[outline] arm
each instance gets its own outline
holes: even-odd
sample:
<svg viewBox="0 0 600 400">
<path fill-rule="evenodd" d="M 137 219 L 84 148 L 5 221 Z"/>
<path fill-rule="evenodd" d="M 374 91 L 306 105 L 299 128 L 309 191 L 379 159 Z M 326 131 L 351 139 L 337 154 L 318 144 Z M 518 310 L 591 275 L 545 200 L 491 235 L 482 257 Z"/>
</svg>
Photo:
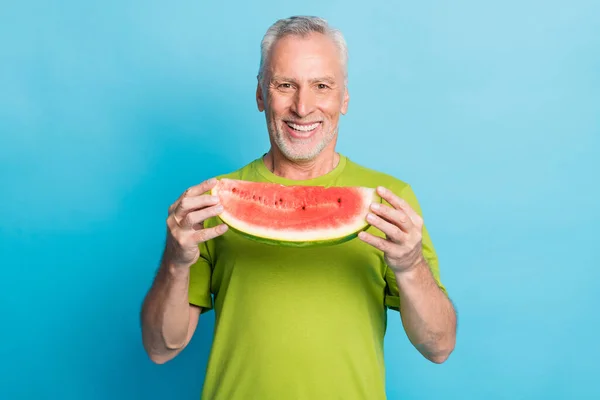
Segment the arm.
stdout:
<svg viewBox="0 0 600 400">
<path fill-rule="evenodd" d="M 439 288 L 423 255 L 422 244 L 423 221 L 420 215 L 411 208 L 409 204 L 385 188 L 378 188 L 379 193 L 391 206 L 375 203 L 371 206 L 373 213 L 367 216 L 369 223 L 383 232 L 386 237 L 382 238 L 363 231 L 358 237 L 383 252 L 385 261 L 396 277 L 400 299 L 400 312 L 404 328 L 410 341 L 423 356 L 434 363 L 443 363 L 454 349 L 456 334 L 456 314 L 451 302 L 443 291 Z"/>
<path fill-rule="evenodd" d="M 421 354 L 429 360 L 436 363 L 441 363 L 445 361 L 454 349 L 456 337 L 456 316 L 454 308 L 451 302 L 444 292 L 437 285 L 425 260 L 421 258 L 410 270 L 395 273 L 400 295 L 400 313 L 404 328 L 410 341 Z"/>
<path fill-rule="evenodd" d="M 201 312 L 200 308 L 189 304 L 188 299 L 189 268 L 182 268 L 166 264 L 162 264 L 153 284 L 145 299 L 142 309 L 142 337 L 144 348 L 153 362 L 160 364 L 167 362 L 176 356 L 187 346 L 195 331 Z"/>
<path fill-rule="evenodd" d="M 203 228 L 203 221 L 223 211 L 217 199 L 205 193 L 216 185 L 216 180 L 212 179 L 189 189 L 170 207 L 167 222 L 167 238 L 161 264 L 153 283 L 143 303 L 141 313 L 142 337 L 143 345 L 151 360 L 160 364 L 164 363 L 172 359 L 186 347 L 195 332 L 201 309 L 189 303 L 190 268 L 200 257 L 199 244 L 221 235 L 227 231 L 227 226 L 223 224 L 207 229 Z"/>
</svg>

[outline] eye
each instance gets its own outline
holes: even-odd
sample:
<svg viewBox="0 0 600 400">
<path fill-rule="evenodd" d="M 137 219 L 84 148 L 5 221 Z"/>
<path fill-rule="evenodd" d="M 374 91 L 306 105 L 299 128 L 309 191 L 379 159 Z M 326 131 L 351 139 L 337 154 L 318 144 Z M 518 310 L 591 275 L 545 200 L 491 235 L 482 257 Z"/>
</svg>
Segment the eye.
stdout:
<svg viewBox="0 0 600 400">
<path fill-rule="evenodd" d="M 323 83 L 321 83 L 317 85 L 318 89 L 325 89 L 329 88 L 329 86 Z"/>
<path fill-rule="evenodd" d="M 282 89 L 289 89 L 293 86 L 289 83 L 283 83 L 279 85 L 279 88 Z"/>
</svg>

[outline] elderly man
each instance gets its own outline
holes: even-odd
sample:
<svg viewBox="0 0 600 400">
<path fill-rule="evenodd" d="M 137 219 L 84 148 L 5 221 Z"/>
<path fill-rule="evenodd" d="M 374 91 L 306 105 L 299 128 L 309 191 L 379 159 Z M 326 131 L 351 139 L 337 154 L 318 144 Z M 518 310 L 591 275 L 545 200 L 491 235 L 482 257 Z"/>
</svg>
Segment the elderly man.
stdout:
<svg viewBox="0 0 600 400">
<path fill-rule="evenodd" d="M 223 207 L 207 193 L 216 183 L 214 178 L 186 190 L 169 209 L 167 241 L 159 270 L 142 308 L 143 343 L 151 359 L 157 363 L 167 362 L 183 350 L 193 336 L 200 315 L 212 309 L 217 313 L 214 337 L 202 395 L 203 399 L 299 399 L 385 399 L 384 342 L 387 308 L 399 311 L 408 338 L 423 356 L 435 363 L 443 363 L 454 349 L 457 316 L 439 277 L 438 262 L 415 195 L 408 183 L 362 166 L 335 151 L 339 116 L 347 112 L 349 97 L 347 86 L 347 52 L 343 36 L 318 17 L 295 17 L 278 21 L 268 30 L 262 42 L 262 52 L 256 95 L 258 110 L 265 113 L 271 146 L 267 153 L 237 170 L 220 177 L 282 184 L 377 187 L 384 204 L 373 206 L 368 220 L 372 226 L 356 239 L 334 246 L 314 248 L 295 248 L 271 246 L 246 239 L 227 228 L 217 217 Z"/>
</svg>

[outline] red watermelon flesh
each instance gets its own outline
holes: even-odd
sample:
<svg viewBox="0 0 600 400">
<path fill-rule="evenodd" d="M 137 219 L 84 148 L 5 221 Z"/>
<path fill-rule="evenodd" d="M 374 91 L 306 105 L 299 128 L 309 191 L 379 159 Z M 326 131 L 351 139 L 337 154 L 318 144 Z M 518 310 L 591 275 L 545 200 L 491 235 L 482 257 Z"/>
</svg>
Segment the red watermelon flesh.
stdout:
<svg viewBox="0 0 600 400">
<path fill-rule="evenodd" d="M 219 217 L 232 228 L 253 238 L 282 243 L 310 244 L 315 243 L 344 241 L 355 237 L 357 233 L 367 227 L 366 216 L 372 203 L 377 201 L 376 189 L 363 187 L 287 186 L 278 184 L 225 179 L 220 179 L 211 193 L 219 197 L 224 210 Z"/>
</svg>

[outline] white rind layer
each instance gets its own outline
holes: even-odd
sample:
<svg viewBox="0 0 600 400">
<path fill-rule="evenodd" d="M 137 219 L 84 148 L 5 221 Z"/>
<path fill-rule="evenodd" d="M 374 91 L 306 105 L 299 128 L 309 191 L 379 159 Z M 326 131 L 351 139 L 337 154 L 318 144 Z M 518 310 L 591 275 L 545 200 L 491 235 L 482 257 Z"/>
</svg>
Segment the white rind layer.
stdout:
<svg viewBox="0 0 600 400">
<path fill-rule="evenodd" d="M 318 241 L 326 241 L 340 239 L 346 237 L 362 230 L 367 226 L 366 216 L 370 209 L 370 205 L 378 200 L 375 189 L 363 187 L 353 187 L 360 192 L 362 203 L 361 201 L 360 211 L 353 220 L 335 228 L 303 231 L 295 230 L 273 229 L 251 225 L 237 218 L 226 210 L 222 212 L 219 216 L 226 224 L 236 229 L 251 235 L 275 241 L 301 242 Z M 218 195 L 218 188 L 213 194 Z"/>
</svg>

